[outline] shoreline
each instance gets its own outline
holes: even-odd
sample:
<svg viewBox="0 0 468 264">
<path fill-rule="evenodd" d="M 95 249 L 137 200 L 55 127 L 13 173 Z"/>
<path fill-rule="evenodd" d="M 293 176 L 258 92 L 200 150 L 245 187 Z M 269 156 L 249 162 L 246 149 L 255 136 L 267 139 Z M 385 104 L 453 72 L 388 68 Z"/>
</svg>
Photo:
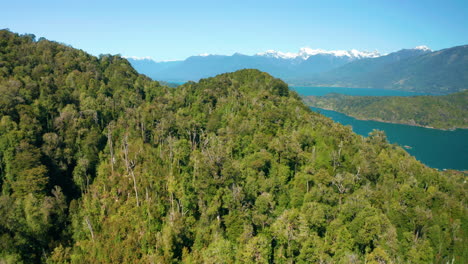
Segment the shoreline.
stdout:
<svg viewBox="0 0 468 264">
<path fill-rule="evenodd" d="M 310 107 L 332 111 L 334 111 L 362 121 L 375 121 L 385 123 L 395 124 L 399 124 L 413 126 L 426 128 L 431 129 L 446 131 L 454 131 L 458 129 L 468 129 L 468 127 L 464 127 L 446 128 L 438 128 L 416 124 L 405 123 L 401 122 L 395 122 L 384 120 L 379 119 L 365 118 L 357 117 L 353 115 L 349 115 L 349 114 L 334 110 L 334 109 L 329 108 L 325 108 L 307 105 Z"/>
</svg>

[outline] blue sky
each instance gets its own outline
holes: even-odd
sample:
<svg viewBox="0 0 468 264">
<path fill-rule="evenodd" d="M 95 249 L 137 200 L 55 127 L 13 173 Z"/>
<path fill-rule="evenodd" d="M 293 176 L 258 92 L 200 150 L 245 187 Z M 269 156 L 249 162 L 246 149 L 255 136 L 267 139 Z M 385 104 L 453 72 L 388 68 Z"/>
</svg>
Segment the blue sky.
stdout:
<svg viewBox="0 0 468 264">
<path fill-rule="evenodd" d="M 382 53 L 424 45 L 436 50 L 468 43 L 468 1 L 396 0 L 380 1 L 348 0 L 306 1 L 242 0 L 230 1 L 224 0 L 210 1 L 200 0 L 192 1 L 170 0 L 142 1 L 138 0 L 126 1 L 115 0 L 111 1 L 88 0 L 74 1 L 54 0 L 28 1 L 17 0 L 1 2 L 0 28 L 8 28 L 14 32 L 27 33 L 72 45 L 95 55 L 106 53 L 143 57 L 149 56 L 157 60 L 183 59 L 190 56 L 205 53 L 230 55 L 237 52 L 250 55 L 271 49 L 287 52 L 295 52 L 302 47 L 318 48 L 330 50 L 339 49 L 377 50 Z"/>
</svg>

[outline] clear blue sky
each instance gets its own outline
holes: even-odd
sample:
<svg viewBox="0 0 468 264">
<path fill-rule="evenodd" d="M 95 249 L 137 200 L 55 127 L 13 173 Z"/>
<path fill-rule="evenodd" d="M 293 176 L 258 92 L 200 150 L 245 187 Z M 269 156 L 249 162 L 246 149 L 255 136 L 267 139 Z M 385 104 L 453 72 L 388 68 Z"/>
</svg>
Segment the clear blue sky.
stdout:
<svg viewBox="0 0 468 264">
<path fill-rule="evenodd" d="M 14 32 L 27 33 L 72 45 L 95 55 L 103 53 L 120 54 L 126 56 L 149 56 L 157 60 L 183 59 L 189 56 L 203 53 L 222 54 L 228 55 L 238 52 L 249 55 L 271 49 L 287 52 L 295 52 L 302 47 L 329 49 L 340 49 L 377 50 L 384 53 L 425 44 L 435 50 L 468 43 L 468 1 L 446 0 L 437 1 L 429 0 L 390 0 L 386 1 L 370 0 L 285 1 L 243 0 L 228 1 L 218 0 L 205 0 L 183 1 L 179 0 L 151 1 L 132 0 L 128 1 L 91 1 L 43 0 L 39 1 L 3 0 L 1 3 L 0 28 L 8 28 Z"/>
</svg>

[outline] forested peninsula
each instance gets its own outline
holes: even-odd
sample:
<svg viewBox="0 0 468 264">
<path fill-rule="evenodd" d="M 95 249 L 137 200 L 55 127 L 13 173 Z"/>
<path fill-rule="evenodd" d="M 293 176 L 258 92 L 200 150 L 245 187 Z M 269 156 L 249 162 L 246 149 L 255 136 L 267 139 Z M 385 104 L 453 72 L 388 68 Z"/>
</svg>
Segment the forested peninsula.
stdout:
<svg viewBox="0 0 468 264">
<path fill-rule="evenodd" d="M 310 110 L 284 82 L 258 70 L 242 70 L 170 88 L 137 73 L 124 58 L 108 55 L 92 56 L 81 50 L 31 35 L 19 35 L 6 30 L 0 30 L 0 263 L 448 263 L 467 263 L 468 216 L 465 174 L 453 171 L 443 172 L 426 167 L 399 147 L 388 143 L 384 134 L 376 131 L 365 137 L 355 134 L 350 129 Z"/>
<path fill-rule="evenodd" d="M 409 97 L 393 96 L 351 96 L 332 93 L 324 96 L 308 96 L 304 97 L 304 102 L 308 105 L 314 107 L 337 111 L 359 119 L 412 125 L 447 130 L 459 128 L 468 128 L 468 89 L 464 91 L 448 95 L 440 96 L 413 96 Z"/>
</svg>

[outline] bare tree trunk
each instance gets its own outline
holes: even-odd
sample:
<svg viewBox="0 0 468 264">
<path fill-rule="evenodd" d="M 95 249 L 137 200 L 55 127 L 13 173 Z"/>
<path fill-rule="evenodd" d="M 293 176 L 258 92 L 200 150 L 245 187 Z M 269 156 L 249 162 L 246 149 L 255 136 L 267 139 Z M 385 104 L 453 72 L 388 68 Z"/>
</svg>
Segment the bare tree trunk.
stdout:
<svg viewBox="0 0 468 264">
<path fill-rule="evenodd" d="M 110 153 L 111 158 L 110 163 L 111 163 L 111 167 L 112 175 L 114 175 L 114 163 L 115 161 L 114 156 L 113 143 L 112 138 L 112 134 L 110 126 L 108 128 L 108 141 Z"/>
<path fill-rule="evenodd" d="M 141 134 L 143 142 L 146 142 L 146 138 L 145 135 L 146 130 L 143 118 L 140 114 L 140 126 Z"/>
<path fill-rule="evenodd" d="M 94 240 L 94 235 L 92 226 L 88 217 L 86 215 L 85 219 L 87 226 L 90 231 L 93 242 Z"/>
<path fill-rule="evenodd" d="M 136 199 L 136 204 L 138 208 L 139 206 L 139 200 L 137 188 L 136 184 L 136 180 L 133 170 L 130 171 L 130 172 L 132 176 L 133 180 L 135 193 Z"/>
<path fill-rule="evenodd" d="M 124 149 L 124 159 L 127 170 L 127 174 L 128 173 L 132 176 L 134 187 L 136 199 L 136 204 L 138 208 L 139 206 L 139 200 L 137 187 L 136 183 L 136 179 L 132 166 L 134 166 L 133 162 L 130 162 L 128 156 L 128 136 L 126 135 L 125 134 L 123 147 Z"/>
</svg>

